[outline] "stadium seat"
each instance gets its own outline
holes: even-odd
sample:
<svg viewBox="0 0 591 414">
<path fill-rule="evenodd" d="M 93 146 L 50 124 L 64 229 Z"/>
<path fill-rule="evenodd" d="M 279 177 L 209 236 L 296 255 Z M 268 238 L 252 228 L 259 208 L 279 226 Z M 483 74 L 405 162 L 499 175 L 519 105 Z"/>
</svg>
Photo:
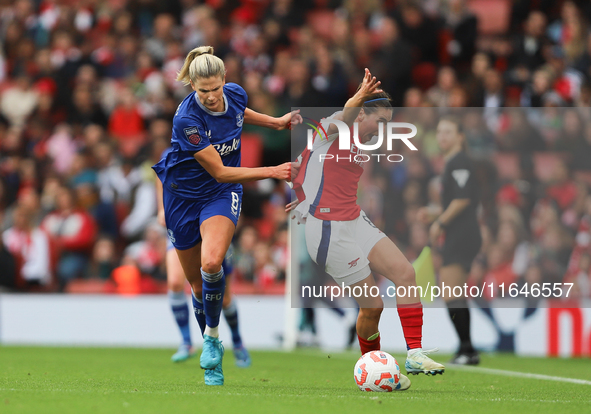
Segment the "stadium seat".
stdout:
<svg viewBox="0 0 591 414">
<path fill-rule="evenodd" d="M 423 62 L 414 66 L 411 73 L 413 83 L 415 83 L 421 90 L 425 91 L 434 86 L 437 80 L 437 67 L 433 63 L 427 62 Z"/>
<path fill-rule="evenodd" d="M 478 32 L 482 35 L 496 35 L 505 34 L 509 27 L 511 8 L 511 2 L 508 0 L 469 0 L 467 4 L 469 9 L 478 17 Z"/>
<path fill-rule="evenodd" d="M 255 294 L 256 292 L 256 287 L 253 283 L 234 279 L 232 282 L 232 293 L 237 295 L 250 294 Z"/>
<path fill-rule="evenodd" d="M 94 278 L 92 279 L 76 279 L 69 282 L 66 287 L 65 290 L 66 293 L 82 294 L 100 294 L 107 293 L 114 288 L 109 289 L 108 284 L 113 284 L 112 281 Z"/>
<path fill-rule="evenodd" d="M 451 31 L 447 29 L 443 29 L 439 31 L 438 38 L 439 59 L 441 65 L 449 65 L 451 62 L 451 56 L 448 50 L 448 45 L 453 39 L 453 35 Z"/>
</svg>

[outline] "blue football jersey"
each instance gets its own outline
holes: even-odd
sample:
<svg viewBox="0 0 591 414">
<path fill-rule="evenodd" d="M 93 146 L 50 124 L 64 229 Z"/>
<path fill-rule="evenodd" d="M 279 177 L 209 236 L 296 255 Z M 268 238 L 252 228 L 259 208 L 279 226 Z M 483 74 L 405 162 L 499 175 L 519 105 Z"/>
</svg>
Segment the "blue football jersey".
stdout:
<svg viewBox="0 0 591 414">
<path fill-rule="evenodd" d="M 241 190 L 241 184 L 219 183 L 193 158 L 195 153 L 211 145 L 218 151 L 225 166 L 239 167 L 241 158 L 241 135 L 247 101 L 247 95 L 243 88 L 233 83 L 227 83 L 223 88 L 224 112 L 213 112 L 203 106 L 194 92 L 188 95 L 180 104 L 173 119 L 171 146 L 170 150 L 164 152 L 162 158 L 153 168 L 162 182 L 165 190 L 180 198 L 187 199 L 202 200 L 224 191 L 232 191 Z"/>
</svg>

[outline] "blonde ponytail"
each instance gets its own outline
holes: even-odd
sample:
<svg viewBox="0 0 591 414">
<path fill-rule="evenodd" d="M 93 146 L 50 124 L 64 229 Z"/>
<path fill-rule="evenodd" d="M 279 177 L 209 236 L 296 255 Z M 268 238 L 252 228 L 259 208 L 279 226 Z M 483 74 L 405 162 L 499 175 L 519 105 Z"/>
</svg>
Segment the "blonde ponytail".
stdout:
<svg viewBox="0 0 591 414">
<path fill-rule="evenodd" d="M 194 84 L 198 78 L 206 78 L 218 76 L 223 79 L 225 77 L 226 71 L 223 61 L 218 57 L 213 54 L 214 48 L 210 46 L 202 46 L 194 49 L 189 52 L 182 67 L 177 76 L 177 81 L 182 81 L 185 85 L 189 85 L 192 81 Z"/>
</svg>

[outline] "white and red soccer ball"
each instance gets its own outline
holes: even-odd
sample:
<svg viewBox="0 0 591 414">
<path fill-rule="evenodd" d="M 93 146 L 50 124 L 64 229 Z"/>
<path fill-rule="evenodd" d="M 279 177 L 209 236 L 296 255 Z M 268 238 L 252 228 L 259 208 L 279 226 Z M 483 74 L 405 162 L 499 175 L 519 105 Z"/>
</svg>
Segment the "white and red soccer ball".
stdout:
<svg viewBox="0 0 591 414">
<path fill-rule="evenodd" d="M 360 357 L 355 366 L 354 371 L 354 378 L 356 383 L 360 390 L 364 391 L 385 392 L 390 392 L 401 388 L 400 377 L 400 368 L 395 358 L 391 355 L 383 351 L 371 351 Z"/>
</svg>

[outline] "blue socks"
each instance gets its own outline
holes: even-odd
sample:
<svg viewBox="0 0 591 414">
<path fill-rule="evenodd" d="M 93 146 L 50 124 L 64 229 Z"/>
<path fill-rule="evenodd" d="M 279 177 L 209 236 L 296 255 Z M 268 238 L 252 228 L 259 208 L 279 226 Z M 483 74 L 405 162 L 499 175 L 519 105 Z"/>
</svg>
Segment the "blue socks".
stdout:
<svg viewBox="0 0 591 414">
<path fill-rule="evenodd" d="M 169 302 L 177 324 L 182 335 L 183 343 L 190 346 L 191 345 L 191 341 L 189 323 L 189 310 L 184 291 L 178 292 L 168 291 Z"/>
<path fill-rule="evenodd" d="M 231 330 L 232 335 L 232 339 L 234 348 L 238 348 L 242 346 L 241 337 L 239 331 L 238 318 L 238 314 L 236 305 L 233 299 L 228 308 L 223 310 L 226 320 Z"/>
<path fill-rule="evenodd" d="M 225 276 L 223 266 L 220 271 L 216 273 L 209 273 L 205 272 L 201 268 L 202 280 L 202 287 L 203 307 L 205 312 L 206 326 L 210 328 L 218 328 L 220 316 L 222 309 L 223 298 L 225 287 Z"/>
<path fill-rule="evenodd" d="M 192 300 L 195 317 L 199 325 L 202 335 L 203 335 L 205 328 L 206 324 L 205 313 L 202 299 L 198 299 L 196 298 L 194 293 L 192 293 Z"/>
</svg>

